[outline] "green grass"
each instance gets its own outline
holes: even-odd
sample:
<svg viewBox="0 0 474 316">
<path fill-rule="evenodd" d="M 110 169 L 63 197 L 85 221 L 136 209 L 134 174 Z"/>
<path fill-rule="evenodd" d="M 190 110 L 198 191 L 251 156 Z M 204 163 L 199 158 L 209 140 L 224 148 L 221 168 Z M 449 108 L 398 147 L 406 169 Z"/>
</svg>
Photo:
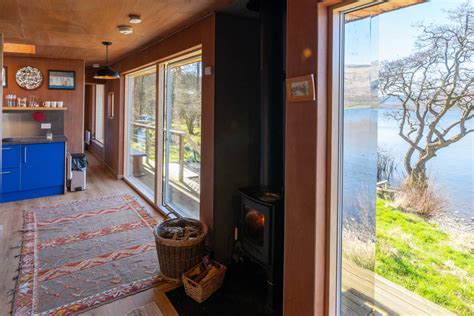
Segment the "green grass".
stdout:
<svg viewBox="0 0 474 316">
<path fill-rule="evenodd" d="M 375 272 L 380 275 L 412 291 L 423 297 L 460 315 L 472 315 L 474 311 L 474 254 L 467 249 L 461 249 L 455 246 L 456 242 L 450 235 L 439 229 L 437 225 L 428 222 L 420 216 L 403 212 L 386 205 L 387 201 L 377 198 L 376 256 Z"/>
</svg>

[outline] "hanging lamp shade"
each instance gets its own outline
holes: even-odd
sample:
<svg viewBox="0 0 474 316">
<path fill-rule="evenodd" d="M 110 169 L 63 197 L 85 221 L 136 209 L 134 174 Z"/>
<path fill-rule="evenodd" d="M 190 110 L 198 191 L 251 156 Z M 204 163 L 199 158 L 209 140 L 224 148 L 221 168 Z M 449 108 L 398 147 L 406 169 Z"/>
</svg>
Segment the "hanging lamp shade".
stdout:
<svg viewBox="0 0 474 316">
<path fill-rule="evenodd" d="M 99 68 L 96 72 L 94 76 L 95 79 L 101 79 L 106 80 L 119 79 L 120 77 L 120 73 L 108 65 L 108 47 L 113 43 L 109 42 L 102 42 L 102 44 L 106 46 L 106 65 Z"/>
<path fill-rule="evenodd" d="M 104 66 L 99 68 L 98 69 L 93 77 L 96 79 L 106 79 L 104 80 L 119 79 L 121 74 L 109 66 Z"/>
</svg>

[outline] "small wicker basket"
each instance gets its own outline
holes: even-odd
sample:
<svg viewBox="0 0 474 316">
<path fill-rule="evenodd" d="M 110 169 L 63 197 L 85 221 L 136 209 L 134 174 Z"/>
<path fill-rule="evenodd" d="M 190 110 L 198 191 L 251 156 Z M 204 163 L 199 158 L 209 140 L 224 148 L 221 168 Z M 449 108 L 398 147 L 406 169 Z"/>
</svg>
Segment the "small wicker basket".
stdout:
<svg viewBox="0 0 474 316">
<path fill-rule="evenodd" d="M 183 274 L 182 278 L 186 294 L 192 298 L 199 303 L 203 302 L 208 298 L 216 291 L 220 288 L 223 283 L 225 276 L 225 274 L 227 267 L 217 262 L 213 261 L 214 265 L 218 268 L 217 269 L 216 273 L 210 278 L 204 282 L 198 283 L 192 280 L 189 276 L 194 270 L 199 267 L 204 270 L 204 265 L 205 264 L 201 263 L 193 268 L 187 272 Z"/>
<path fill-rule="evenodd" d="M 205 241 L 208 230 L 207 226 L 202 222 L 188 218 L 180 218 L 163 221 L 155 230 L 155 234 L 156 246 L 161 272 L 167 281 L 180 284 L 182 281 L 181 275 L 201 261 L 204 254 Z M 167 227 L 185 227 L 192 226 L 199 232 L 196 238 L 184 240 L 176 240 L 162 237 L 161 234 Z"/>
</svg>

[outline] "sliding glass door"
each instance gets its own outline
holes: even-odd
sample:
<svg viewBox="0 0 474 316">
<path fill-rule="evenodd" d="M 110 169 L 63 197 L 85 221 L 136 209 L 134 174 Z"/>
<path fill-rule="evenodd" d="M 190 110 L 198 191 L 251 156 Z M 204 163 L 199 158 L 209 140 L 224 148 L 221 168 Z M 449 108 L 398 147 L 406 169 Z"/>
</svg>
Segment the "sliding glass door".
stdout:
<svg viewBox="0 0 474 316">
<path fill-rule="evenodd" d="M 199 218 L 201 163 L 201 128 L 202 68 L 201 51 L 196 51 L 178 58 L 174 58 L 153 66 L 126 75 L 126 112 L 125 179 L 147 197 L 151 202 L 164 209 L 186 217 Z"/>
<path fill-rule="evenodd" d="M 156 177 L 156 109 L 157 105 L 156 98 L 157 92 L 156 88 L 157 84 L 156 77 L 157 79 L 156 65 L 133 73 L 126 76 L 126 132 L 127 130 L 125 149 L 125 177 L 131 183 L 152 201 L 155 199 Z"/>
<path fill-rule="evenodd" d="M 201 150 L 201 115 L 202 68 L 201 53 L 197 52 L 194 54 L 168 62 L 161 65 L 164 80 L 163 107 L 163 124 L 162 128 L 163 142 L 162 199 L 161 203 L 166 207 L 186 217 L 199 218 L 200 192 Z"/>
</svg>

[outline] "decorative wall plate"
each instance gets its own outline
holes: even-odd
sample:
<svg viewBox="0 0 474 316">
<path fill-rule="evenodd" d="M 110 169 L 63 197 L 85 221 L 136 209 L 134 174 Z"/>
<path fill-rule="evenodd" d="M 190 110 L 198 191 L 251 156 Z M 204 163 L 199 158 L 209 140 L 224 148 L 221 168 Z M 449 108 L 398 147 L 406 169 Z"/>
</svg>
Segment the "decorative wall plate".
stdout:
<svg viewBox="0 0 474 316">
<path fill-rule="evenodd" d="M 43 76 L 40 70 L 34 67 L 30 66 L 27 66 L 20 69 L 16 72 L 16 81 L 18 85 L 22 88 L 29 90 L 32 90 L 37 88 L 40 87 L 43 81 Z"/>
</svg>

